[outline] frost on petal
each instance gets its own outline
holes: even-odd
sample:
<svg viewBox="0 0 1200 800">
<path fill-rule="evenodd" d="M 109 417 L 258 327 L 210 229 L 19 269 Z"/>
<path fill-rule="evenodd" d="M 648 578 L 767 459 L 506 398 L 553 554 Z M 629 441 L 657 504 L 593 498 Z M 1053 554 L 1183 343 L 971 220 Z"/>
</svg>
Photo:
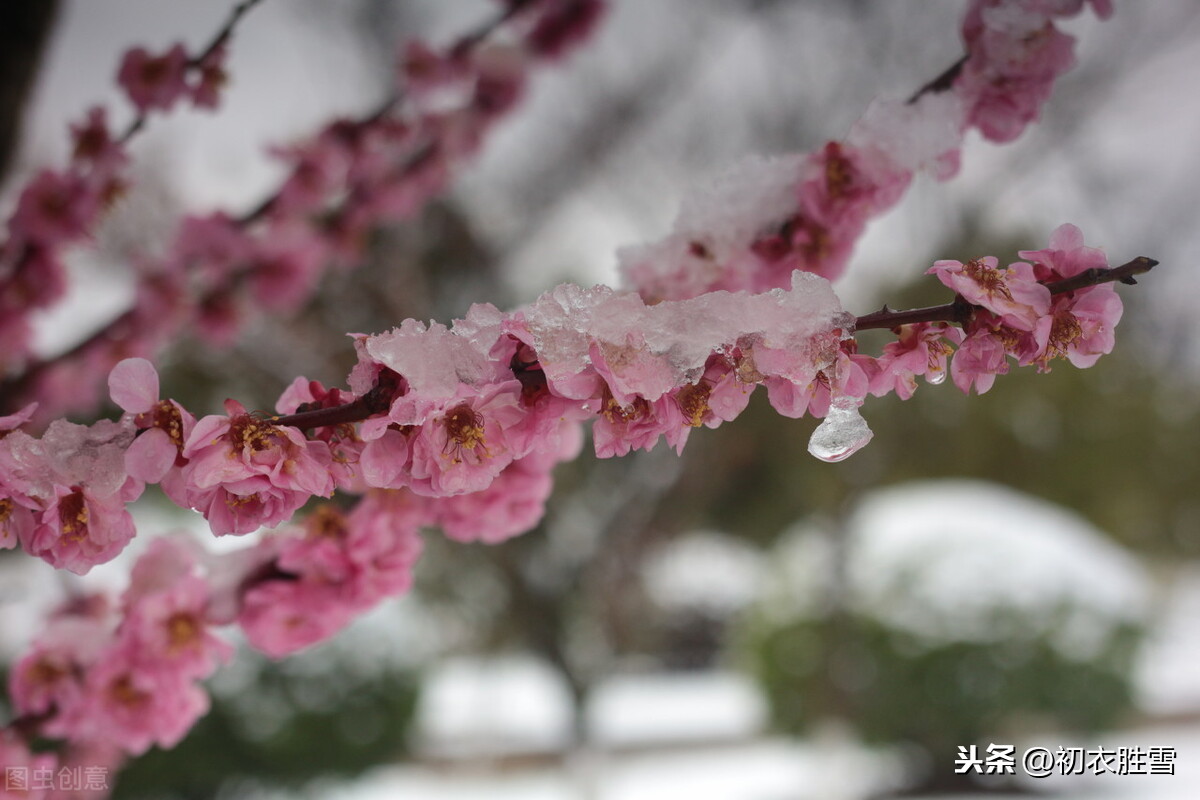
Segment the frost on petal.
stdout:
<svg viewBox="0 0 1200 800">
<path fill-rule="evenodd" d="M 583 399 L 590 395 L 594 387 L 584 382 L 582 395 L 569 389 L 579 383 L 575 378 L 590 367 L 589 352 L 590 348 L 589 329 L 595 308 L 609 299 L 616 293 L 610 287 L 598 286 L 587 289 L 570 284 L 563 284 L 544 294 L 525 310 L 524 318 L 547 379 L 560 395 L 576 399 Z"/>
<path fill-rule="evenodd" d="M 159 379 L 155 368 L 148 360 L 141 358 L 129 358 L 118 363 L 109 374 L 108 383 L 110 395 L 115 403 L 128 413 L 137 414 L 148 412 L 159 400 Z"/>
<path fill-rule="evenodd" d="M 428 327 L 423 323 L 410 319 L 390 332 L 368 337 L 365 344 L 367 355 L 403 376 L 416 394 L 430 398 L 447 398 L 453 396 L 460 383 L 475 386 L 487 381 L 491 372 L 485 356 L 486 351 L 474 346 L 469 338 L 458 335 L 439 323 L 431 323 Z"/>
<path fill-rule="evenodd" d="M 128 425 L 103 419 L 90 426 L 78 425 L 62 420 L 54 420 L 39 441 L 17 430 L 5 438 L 8 448 L 6 460 L 17 477 L 29 487 L 29 494 L 46 499 L 55 497 L 55 485 L 87 485 L 92 493 L 101 496 L 113 495 L 124 486 L 127 477 L 124 464 L 124 454 L 134 435 Z"/>
<path fill-rule="evenodd" d="M 922 94 L 914 104 L 891 99 L 876 99 L 852 127 L 846 143 L 859 147 L 874 149 L 882 153 L 899 168 L 910 171 L 926 169 L 936 173 L 940 162 L 947 154 L 958 150 L 962 143 L 961 131 L 966 119 L 961 98 L 953 92 L 937 92 Z"/>
<path fill-rule="evenodd" d="M 748 158 L 703 180 L 685 196 L 671 234 L 658 242 L 621 248 L 618 252 L 623 283 L 649 298 L 672 299 L 692 298 L 712 289 L 745 289 L 762 287 L 761 265 L 747 250 L 765 231 L 779 228 L 796 211 L 796 187 L 800 180 L 804 159 L 801 155 L 778 158 Z"/>
</svg>

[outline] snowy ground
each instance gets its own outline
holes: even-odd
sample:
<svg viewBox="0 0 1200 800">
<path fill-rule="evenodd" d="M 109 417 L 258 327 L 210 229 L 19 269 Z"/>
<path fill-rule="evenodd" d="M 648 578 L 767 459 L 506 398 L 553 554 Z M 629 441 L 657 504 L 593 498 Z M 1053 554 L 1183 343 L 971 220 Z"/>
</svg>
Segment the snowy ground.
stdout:
<svg viewBox="0 0 1200 800">
<path fill-rule="evenodd" d="M 418 764 L 380 769 L 355 785 L 329 791 L 338 800 L 389 798 L 519 798 L 567 800 L 710 800 L 853 800 L 884 794 L 904 781 L 902 752 L 865 749 L 844 727 L 828 726 L 804 741 L 770 737 L 766 703 L 750 679 L 731 672 L 615 675 L 595 688 L 585 719 L 590 745 L 586 752 L 560 757 L 571 731 L 568 690 L 554 671 L 530 657 L 448 661 L 429 676 L 417 721 Z M 929 635 L 961 636 L 963 620 L 996 605 L 1052 606 L 1068 598 L 1078 602 L 1092 620 L 1137 618 L 1149 612 L 1150 577 L 1136 561 L 1076 515 L 1012 491 L 977 482 L 944 480 L 873 493 L 851 518 L 846 534 L 855 536 L 858 558 L 849 572 L 876 593 L 859 596 L 863 608 L 875 607 L 894 624 L 950 625 L 953 630 L 929 630 Z M 1072 800 L 1086 798 L 1185 800 L 1200 796 L 1200 672 L 1194 668 L 1200 644 L 1195 612 L 1200 606 L 1200 567 L 1178 570 L 1135 675 L 1139 704 L 1150 719 L 1191 719 L 1187 724 L 1159 724 L 1115 732 L 1091 742 L 1062 736 L 1010 742 L 1019 755 L 1032 747 L 1143 750 L 1174 747 L 1174 775 L 1085 775 L 1024 780 L 1030 788 Z M 653 571 L 659 592 L 690 598 L 697 578 L 706 587 L 727 583 L 718 594 L 736 604 L 763 583 L 763 571 L 721 546 L 717 534 L 684 537 L 677 552 L 686 570 L 662 562 Z M 793 589 L 814 583 L 803 571 L 829 572 L 818 547 L 800 531 L 774 557 L 772 569 Z M 891 577 L 919 568 L 924 571 L 899 594 L 891 591 Z M 954 770 L 954 763 L 928 765 L 929 770 Z M 773 603 L 783 602 L 776 587 L 767 589 Z M 1086 637 L 1071 636 L 1066 644 L 1076 649 Z M 803 595 L 790 598 L 803 608 Z"/>
</svg>

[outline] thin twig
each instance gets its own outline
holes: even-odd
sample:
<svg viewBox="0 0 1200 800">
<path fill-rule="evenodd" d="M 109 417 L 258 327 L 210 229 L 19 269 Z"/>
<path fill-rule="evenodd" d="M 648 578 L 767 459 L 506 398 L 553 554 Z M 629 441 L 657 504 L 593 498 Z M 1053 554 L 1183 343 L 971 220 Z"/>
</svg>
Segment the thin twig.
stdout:
<svg viewBox="0 0 1200 800">
<path fill-rule="evenodd" d="M 233 8 L 222 27 L 213 37 L 200 55 L 189 60 L 187 65 L 189 69 L 197 68 L 220 47 L 230 39 L 238 23 L 253 7 L 259 4 L 263 0 L 244 0 Z M 118 143 L 124 145 L 146 126 L 147 119 L 146 111 L 139 111 L 118 139 Z"/>
<path fill-rule="evenodd" d="M 944 305 L 895 312 L 885 305 L 881 310 L 856 318 L 855 331 L 871 329 L 892 329 L 906 324 L 943 321 L 961 325 L 969 321 L 975 307 L 958 294 L 952 302 Z M 1052 296 L 1111 282 L 1120 282 L 1126 284 L 1137 284 L 1134 276 L 1146 273 L 1160 262 L 1151 258 L 1140 256 L 1122 265 L 1112 268 L 1092 268 L 1070 278 L 1045 284 Z"/>
</svg>

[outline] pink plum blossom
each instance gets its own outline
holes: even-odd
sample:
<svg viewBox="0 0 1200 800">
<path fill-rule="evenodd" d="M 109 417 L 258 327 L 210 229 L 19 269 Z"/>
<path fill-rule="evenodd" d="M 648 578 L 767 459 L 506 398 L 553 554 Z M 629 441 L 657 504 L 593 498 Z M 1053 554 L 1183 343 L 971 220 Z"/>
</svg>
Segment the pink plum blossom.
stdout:
<svg viewBox="0 0 1200 800">
<path fill-rule="evenodd" d="M 960 329 L 952 327 L 945 323 L 917 323 L 901 327 L 897 341 L 888 343 L 877 362 L 879 371 L 871 383 L 871 394 L 882 396 L 893 391 L 903 400 L 909 400 L 916 388 L 916 377 L 923 376 L 931 383 L 941 383 L 947 375 L 947 359 L 953 349 L 951 345 L 960 345 L 965 335 Z"/>
<path fill-rule="evenodd" d="M 254 586 L 246 592 L 237 621 L 252 646 L 271 657 L 280 658 L 326 639 L 343 628 L 352 619 L 353 611 L 343 601 L 339 588 L 333 584 L 296 580 L 289 581 L 271 580 Z"/>
<path fill-rule="evenodd" d="M 996 375 L 1005 374 L 1009 371 L 1004 342 L 989 329 L 981 328 L 969 334 L 956 351 L 951 361 L 951 376 L 956 386 L 964 392 L 969 392 L 973 385 L 978 394 L 986 393 L 993 385 Z"/>
<path fill-rule="evenodd" d="M 487 488 L 477 492 L 436 499 L 431 506 L 436 510 L 436 522 L 449 538 L 462 542 L 478 541 L 494 544 L 530 530 L 541 520 L 545 510 L 545 503 L 554 486 L 549 471 L 557 461 L 552 454 L 534 453 L 514 461 L 499 474 Z"/>
<path fill-rule="evenodd" d="M 1023 354 L 1020 360 L 1021 366 L 1037 362 L 1040 371 L 1049 370 L 1049 361 L 1061 356 L 1080 368 L 1091 367 L 1102 354 L 1110 353 L 1115 343 L 1114 332 L 1123 312 L 1123 304 L 1113 285 L 1108 283 L 1053 295 L 1050 311 L 1040 322 L 1038 333 L 1040 348 L 1036 353 Z M 1051 282 L 1076 276 L 1091 269 L 1103 270 L 1108 268 L 1108 259 L 1102 250 L 1084 245 L 1082 232 L 1074 225 L 1064 224 L 1052 232 L 1048 247 L 1040 250 L 1020 251 L 1020 255 L 1033 263 L 1033 271 L 1040 281 Z"/>
<path fill-rule="evenodd" d="M 5 783 L 0 789 L 0 797 L 4 800 L 48 800 L 50 791 L 38 776 L 44 774 L 53 774 L 58 765 L 58 757 L 53 753 L 33 753 L 14 728 L 0 728 L 0 765 L 5 769 Z"/>
<path fill-rule="evenodd" d="M 42 170 L 22 191 L 10 225 L 13 230 L 32 242 L 53 246 L 72 241 L 84 236 L 99 212 L 99 198 L 93 189 L 79 176 L 73 173 L 62 173 L 51 170 Z"/>
<path fill-rule="evenodd" d="M 681 450 L 691 429 L 678 403 L 669 396 L 665 395 L 651 402 L 640 396 L 635 396 L 630 403 L 623 404 L 616 401 L 606 389 L 600 400 L 600 412 L 593 426 L 593 438 L 596 457 L 605 458 L 627 455 L 631 450 L 652 450 L 661 436 L 666 435 L 670 444 Z"/>
<path fill-rule="evenodd" d="M 329 471 L 331 456 L 326 442 L 307 440 L 297 429 L 277 425 L 248 413 L 236 401 L 227 401 L 227 415 L 210 415 L 198 421 L 184 445 L 183 455 L 189 462 L 184 470 L 189 489 L 189 505 L 204 514 L 216 534 L 249 533 L 260 526 L 282 522 L 312 495 L 329 496 L 333 490 L 333 481 Z"/>
<path fill-rule="evenodd" d="M 195 423 L 195 418 L 175 401 L 159 399 L 159 379 L 156 371 L 149 361 L 139 358 L 125 359 L 115 366 L 109 376 L 110 395 L 115 403 L 132 416 L 139 433 L 124 455 L 126 468 L 131 476 L 149 483 L 165 482 L 163 487 L 173 499 L 184 497 L 178 479 L 167 480 L 168 473 L 174 468 L 181 467 L 187 463 L 182 454 L 183 446 Z"/>
<path fill-rule="evenodd" d="M 67 615 L 51 621 L 31 649 L 15 662 L 9 674 L 9 691 L 16 709 L 20 714 L 37 715 L 56 714 L 69 717 L 80 707 L 85 689 L 79 678 L 96 659 L 111 638 L 111 624 L 106 617 Z"/>
<path fill-rule="evenodd" d="M 1050 19 L 1052 11 L 1045 9 L 1000 7 L 1002 0 L 974 0 L 963 23 L 963 34 L 970 54 L 954 84 L 955 92 L 964 99 L 968 109 L 968 122 L 992 141 L 1007 142 L 1017 138 L 1027 125 L 1039 118 L 1041 108 L 1049 98 L 1055 79 L 1074 65 L 1073 38 L 1056 29 Z"/>
<path fill-rule="evenodd" d="M 117 80 L 137 109 L 143 113 L 152 109 L 168 110 L 181 98 L 188 94 L 189 88 L 186 82 L 188 66 L 188 55 L 182 43 L 176 43 L 162 55 L 152 56 L 145 48 L 135 47 L 126 52 L 119 69 Z"/>
<path fill-rule="evenodd" d="M 518 423 L 524 414 L 520 406 L 520 385 L 515 379 L 485 386 L 476 391 L 464 389 L 424 422 L 411 440 L 410 488 L 418 493 L 435 496 L 457 494 L 481 490 L 518 455 L 510 447 L 505 431 Z"/>
<path fill-rule="evenodd" d="M 83 701 L 76 724 L 78 728 L 74 738 L 102 739 L 118 746 L 131 755 L 141 755 L 154 743 L 164 748 L 174 747 L 209 707 L 209 700 L 204 691 L 183 673 L 155 668 L 143 662 L 136 647 L 131 643 L 116 643 L 108 648 L 88 670 Z"/>
<path fill-rule="evenodd" d="M 1005 269 L 999 269 L 997 258 L 989 256 L 964 263 L 950 260 L 937 261 L 926 273 L 935 275 L 943 284 L 957 292 L 969 303 L 985 308 L 999 316 L 1008 325 L 1019 330 L 1032 331 L 1039 319 L 1049 311 L 1050 291 L 1036 281 L 1031 265 L 1018 261 Z"/>
<path fill-rule="evenodd" d="M 137 651 L 144 662 L 184 677 L 200 679 L 212 673 L 218 662 L 227 661 L 233 652 L 231 646 L 211 632 L 207 618 L 210 586 L 200 573 L 191 549 L 178 538 L 160 537 L 154 541 L 134 566 L 129 587 L 121 599 L 125 616 L 120 633 Z"/>
<path fill-rule="evenodd" d="M 191 98 L 195 107 L 212 110 L 217 108 L 220 98 L 220 94 L 228 81 L 228 77 L 225 67 L 229 49 L 223 45 L 219 45 L 206 54 L 197 66 L 199 73 L 199 79 L 191 89 Z"/>
<path fill-rule="evenodd" d="M 57 497 L 35 518 L 35 526 L 26 534 L 23 544 L 26 551 L 41 558 L 57 568 L 66 569 L 77 574 L 86 574 L 94 565 L 109 561 L 122 551 L 136 533 L 132 519 L 125 507 L 128 491 L 99 496 L 86 486 L 56 486 Z"/>
<path fill-rule="evenodd" d="M 108 126 L 106 109 L 98 106 L 90 109 L 84 122 L 71 126 L 71 133 L 74 146 L 72 156 L 73 162 L 89 164 L 100 174 L 111 175 L 124 166 L 128 160 L 128 155 L 124 147 L 115 140 Z"/>
<path fill-rule="evenodd" d="M 557 58 L 588 37 L 606 9 L 605 0 L 564 0 L 560 2 L 541 2 L 537 11 L 540 15 L 535 26 L 529 33 L 526 42 L 532 52 L 542 57 Z"/>
</svg>

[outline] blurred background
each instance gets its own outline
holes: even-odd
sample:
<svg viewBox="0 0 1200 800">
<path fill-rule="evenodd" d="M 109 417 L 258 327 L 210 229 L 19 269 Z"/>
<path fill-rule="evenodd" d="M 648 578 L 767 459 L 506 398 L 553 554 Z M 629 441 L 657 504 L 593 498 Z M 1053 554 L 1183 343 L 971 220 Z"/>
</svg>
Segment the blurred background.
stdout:
<svg viewBox="0 0 1200 800">
<path fill-rule="evenodd" d="M 946 302 L 945 290 L 921 275 L 931 262 L 1042 247 L 1059 223 L 1074 222 L 1117 263 L 1145 254 L 1164 263 L 1139 286 L 1120 290 L 1127 307 L 1116 351 L 1090 370 L 1001 376 L 987 396 L 966 398 L 952 386 L 923 386 L 912 400 L 872 399 L 863 409 L 876 434 L 870 446 L 842 464 L 819 463 L 805 452 L 815 421 L 779 418 L 760 394 L 737 422 L 693 436 L 682 459 L 664 447 L 615 461 L 585 457 L 561 467 L 546 519 L 537 530 L 499 546 L 453 544 L 430 530 L 413 594 L 384 606 L 329 643 L 278 664 L 244 651 L 211 682 L 215 708 L 174 752 L 153 751 L 118 778 L 117 798 L 714 798 L 782 800 L 1050 792 L 1066 797 L 1200 797 L 1200 470 L 1200 360 L 1188 254 L 1200 248 L 1195 185 L 1200 175 L 1200 7 L 1189 0 L 1117 1 L 1112 21 L 1074 20 L 1079 66 L 1060 81 L 1042 122 L 1008 147 L 969 139 L 961 175 L 947 185 L 920 178 L 898 208 L 872 225 L 837 289 L 851 312 Z M 512 308 L 562 281 L 614 283 L 615 248 L 664 236 L 688 187 L 748 156 L 807 151 L 842 135 L 875 95 L 908 96 L 959 58 L 962 0 L 892 3 L 850 0 L 615 0 L 596 40 L 568 62 L 537 77 L 526 102 L 445 197 L 410 224 L 376 232 L 368 264 L 330 277 L 313 305 L 290 319 L 260 319 L 242 343 L 223 353 L 184 341 L 161 361 L 164 391 L 204 413 L 230 395 L 264 409 L 297 374 L 340 386 L 354 358 L 343 332 L 385 330 L 407 317 L 448 320 L 481 300 Z M 495 13 L 486 0 L 264 0 L 233 40 L 228 101 L 216 116 L 179 113 L 155 122 L 136 144 L 138 183 L 87 249 L 72 255 L 78 291 L 38 329 L 44 352 L 66 349 L 129 301 L 132 259 L 161 247 L 181 211 L 253 208 L 283 173 L 264 148 L 298 139 L 334 114 L 362 112 L 387 94 L 397 42 L 413 35 L 446 42 Z M 4 180 L 1 203 L 41 164 L 66 159 L 66 122 L 97 101 L 121 110 L 111 80 L 124 48 L 208 40 L 229 4 L 155 0 L 61 2 L 27 103 L 18 107 L 21 138 Z M 959 746 L 1176 748 L 1175 776 L 976 780 L 954 772 Z M 20 553 L 0 552 L 0 647 L 9 661 L 26 646 L 66 579 Z M 142 533 L 196 525 L 192 517 L 150 500 L 140 509 Z M 97 570 L 85 580 L 119 587 L 125 564 Z"/>
</svg>

